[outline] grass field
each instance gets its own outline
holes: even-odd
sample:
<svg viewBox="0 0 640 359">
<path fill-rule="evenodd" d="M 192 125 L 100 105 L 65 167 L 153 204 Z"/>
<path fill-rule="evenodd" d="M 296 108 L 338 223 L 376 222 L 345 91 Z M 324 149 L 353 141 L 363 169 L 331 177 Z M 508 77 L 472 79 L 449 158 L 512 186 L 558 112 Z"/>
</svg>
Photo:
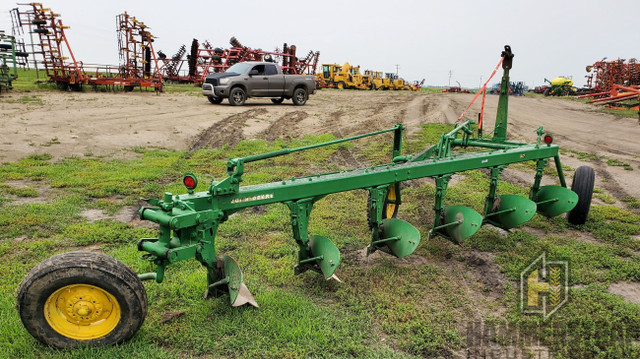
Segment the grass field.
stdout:
<svg viewBox="0 0 640 359">
<path fill-rule="evenodd" d="M 281 204 L 241 212 L 220 226 L 217 238 L 217 250 L 236 259 L 244 271 L 246 282 L 261 308 L 231 308 L 227 297 L 205 300 L 206 273 L 195 260 L 169 265 L 163 284 L 145 282 L 150 308 L 143 328 L 128 342 L 115 347 L 56 350 L 43 346 L 26 332 L 16 311 L 15 294 L 22 279 L 33 266 L 52 255 L 73 250 L 98 249 L 121 260 L 139 273 L 150 271 L 148 262 L 141 260 L 135 244 L 139 238 L 156 236 L 155 230 L 136 221 L 115 219 L 118 215 L 144 204 L 139 198 L 160 198 L 164 192 L 185 193 L 180 178 L 189 170 L 200 178 L 198 190 L 205 190 L 211 180 L 224 178 L 227 158 L 328 141 L 332 135 L 316 135 L 294 140 L 243 141 L 234 147 L 192 152 L 130 148 L 124 160 L 87 154 L 55 161 L 47 152 L 55 142 L 41 148 L 41 153 L 0 165 L 0 302 L 0 358 L 272 358 L 339 357 L 394 358 L 451 357 L 470 348 L 467 327 L 478 321 L 509 327 L 520 335 L 514 343 L 493 332 L 490 343 L 527 351 L 531 338 L 552 351 L 555 358 L 640 358 L 640 307 L 606 290 L 611 283 L 640 282 L 640 201 L 632 197 L 617 200 L 596 185 L 594 196 L 607 205 L 593 205 L 587 223 L 573 227 L 562 217 L 550 219 L 537 215 L 523 228 L 507 233 L 488 226 L 459 246 L 439 238 L 426 241 L 433 217 L 434 186 L 426 181 L 414 181 L 403 188 L 399 217 L 417 226 L 423 239 L 415 254 L 405 261 L 383 256 L 367 260 L 362 254 L 371 239 L 366 220 L 366 190 L 329 195 L 314 206 L 309 231 L 326 236 L 339 247 L 343 258 L 337 274 L 343 282 L 326 281 L 315 273 L 292 274 L 298 249 L 291 236 L 289 210 Z M 387 163 L 392 140 L 386 142 L 366 139 L 248 165 L 243 185 L 282 180 L 288 177 L 343 169 L 340 152 L 347 150 L 364 165 Z M 569 262 L 570 301 L 548 320 L 519 312 L 519 273 L 543 252 L 550 258 Z M 447 204 L 462 204 L 481 211 L 488 186 L 486 172 L 469 171 L 447 190 Z M 52 90 L 53 84 L 34 85 L 35 71 L 20 73 L 14 87 L 19 96 L 6 101 L 28 105 L 42 101 L 34 92 Z M 415 153 L 438 141 L 441 134 L 453 128 L 446 125 L 425 125 L 420 132 L 404 141 L 406 152 Z M 586 163 L 597 160 L 632 171 L 637 170 L 627 163 L 565 148 L 562 153 Z M 484 275 L 472 259 L 480 253 L 492 258 L 486 266 L 498 268 L 487 285 L 476 280 Z M 500 181 L 499 192 L 527 195 L 528 188 Z M 196 86 L 167 84 L 165 91 L 201 94 Z M 535 165 L 526 162 L 512 167 L 533 177 Z M 544 175 L 556 175 L 550 165 Z M 102 214 L 90 219 L 86 212 Z M 441 92 L 426 87 L 423 92 Z"/>
<path fill-rule="evenodd" d="M 494 305 L 508 309 L 504 314 L 484 314 L 483 321 L 505 323 L 554 351 L 557 358 L 630 358 L 640 356 L 640 307 L 606 291 L 608 283 L 622 281 L 640 282 L 640 215 L 609 205 L 593 206 L 590 218 L 584 226 L 573 227 L 563 218 L 548 219 L 537 215 L 526 225 L 542 235 L 534 235 L 523 229 L 504 234 L 487 226 L 459 247 L 441 239 L 423 242 L 414 256 L 423 260 L 408 264 L 386 257 L 364 262 L 360 253 L 370 240 L 365 215 L 366 191 L 355 191 L 328 196 L 315 205 L 309 230 L 335 241 L 344 259 L 337 273 L 344 283 L 327 282 L 315 273 L 293 274 L 297 248 L 291 237 L 288 210 L 280 204 L 238 214 L 220 227 L 217 246 L 219 252 L 233 256 L 243 268 L 247 284 L 260 304 L 260 308 L 230 308 L 227 297 L 204 301 L 205 271 L 193 260 L 169 266 L 164 284 L 145 283 L 149 300 L 149 313 L 141 330 L 130 342 L 114 347 L 55 350 L 42 346 L 25 331 L 15 309 L 15 294 L 20 281 L 34 265 L 53 254 L 96 246 L 140 272 L 148 271 L 148 263 L 140 259 L 135 244 L 139 238 L 154 236 L 154 229 L 109 219 L 90 221 L 81 214 L 88 209 L 100 210 L 107 218 L 126 207 L 140 205 L 139 197 L 160 197 L 163 192 L 183 193 L 180 176 L 190 170 L 200 177 L 199 190 L 204 190 L 209 180 L 223 178 L 226 158 L 279 149 L 286 144 L 280 141 L 244 141 L 233 148 L 188 152 L 130 149 L 138 157 L 129 161 L 88 156 L 54 162 L 46 152 L 0 166 L 0 224 L 4 230 L 0 234 L 0 358 L 181 358 L 253 357 L 257 358 L 348 357 L 382 358 L 447 357 L 467 346 L 464 327 L 475 315 L 473 291 L 486 291 L 492 288 L 464 288 L 459 277 L 452 276 L 447 263 L 460 263 L 467 271 L 475 270 L 462 259 L 469 253 L 480 251 L 493 254 L 500 272 L 508 279 L 501 289 L 505 293 Z M 520 313 L 517 283 L 521 271 L 541 253 L 570 262 L 570 301 L 549 320 Z M 297 155 L 273 159 L 247 169 L 245 184 L 275 181 L 306 173 L 341 169 L 333 159 L 340 147 L 334 146 Z M 403 189 L 403 205 L 398 216 L 417 225 L 424 239 L 429 229 L 435 188 L 428 183 L 418 182 Z M 481 208 L 488 185 L 487 176 L 474 170 L 448 190 L 447 202 Z M 359 160 L 373 164 L 386 161 L 381 154 L 389 153 L 391 148 L 378 142 L 363 140 L 347 147 Z M 428 125 L 405 145 L 411 150 L 422 148 L 451 127 Z M 287 144 L 292 147 L 333 139 L 330 135 L 305 137 Z M 526 188 L 502 182 L 498 191 L 526 195 Z M 575 240 L 574 231 L 587 233 L 593 241 Z M 184 314 L 163 323 L 163 315 Z"/>
</svg>

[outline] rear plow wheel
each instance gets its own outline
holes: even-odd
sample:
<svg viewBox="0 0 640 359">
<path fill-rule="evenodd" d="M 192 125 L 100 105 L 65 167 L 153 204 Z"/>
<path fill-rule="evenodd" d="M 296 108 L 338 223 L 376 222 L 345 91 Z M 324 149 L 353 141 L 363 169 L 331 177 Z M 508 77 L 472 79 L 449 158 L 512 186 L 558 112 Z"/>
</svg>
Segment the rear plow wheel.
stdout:
<svg viewBox="0 0 640 359">
<path fill-rule="evenodd" d="M 568 214 L 568 221 L 575 225 L 585 224 L 590 208 L 593 191 L 595 176 L 593 168 L 586 166 L 582 166 L 576 169 L 573 179 L 571 189 L 573 191 L 578 195 L 578 201 L 575 207 Z"/>
<path fill-rule="evenodd" d="M 400 202 L 400 183 L 395 183 L 390 185 L 386 196 L 383 205 L 382 215 L 382 219 L 392 218 L 396 218 L 398 213 Z M 370 218 L 371 212 L 371 193 L 369 192 L 367 204 L 367 218 Z M 370 222 L 369 225 L 370 229 L 372 229 L 372 225 Z"/>
<path fill-rule="evenodd" d="M 19 315 L 27 331 L 44 344 L 59 348 L 71 347 L 79 345 L 109 345 L 119 343 L 131 338 L 143 323 L 147 308 L 147 300 L 144 288 L 137 275 L 123 263 L 103 254 L 79 251 L 60 254 L 45 260 L 31 270 L 20 285 L 17 298 Z"/>
</svg>

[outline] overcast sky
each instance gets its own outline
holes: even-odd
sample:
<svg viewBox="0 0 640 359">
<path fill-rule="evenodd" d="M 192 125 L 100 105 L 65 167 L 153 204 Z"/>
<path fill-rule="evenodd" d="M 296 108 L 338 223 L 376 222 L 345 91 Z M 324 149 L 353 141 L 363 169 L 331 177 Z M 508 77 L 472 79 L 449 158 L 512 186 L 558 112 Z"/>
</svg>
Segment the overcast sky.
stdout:
<svg viewBox="0 0 640 359">
<path fill-rule="evenodd" d="M 299 55 L 304 56 L 309 50 L 320 51 L 320 63 L 359 64 L 362 68 L 394 73 L 398 64 L 400 76 L 411 81 L 426 78 L 426 84 L 445 85 L 459 81 L 463 87 L 476 87 L 490 75 L 505 44 L 511 45 L 515 57 L 511 74 L 512 81 L 524 81 L 530 87 L 542 84 L 545 77 L 551 79 L 560 75 L 572 76 L 577 87 L 585 84 L 585 67 L 605 57 L 609 59 L 640 57 L 640 35 L 637 18 L 640 13 L 640 0 L 607 1 L 583 0 L 566 1 L 558 0 L 516 1 L 481 0 L 417 1 L 402 0 L 386 1 L 253 1 L 121 1 L 43 0 L 43 5 L 60 14 L 63 24 L 70 26 L 66 34 L 76 58 L 86 63 L 117 65 L 118 57 L 115 17 L 126 11 L 149 26 L 156 37 L 154 47 L 170 56 L 184 43 L 189 48 L 192 39 L 207 40 L 217 47 L 229 47 L 230 36 L 236 36 L 245 46 L 272 50 L 286 42 L 297 46 Z M 10 32 L 9 10 L 17 6 L 14 1 L 0 0 L 0 29 Z"/>
</svg>

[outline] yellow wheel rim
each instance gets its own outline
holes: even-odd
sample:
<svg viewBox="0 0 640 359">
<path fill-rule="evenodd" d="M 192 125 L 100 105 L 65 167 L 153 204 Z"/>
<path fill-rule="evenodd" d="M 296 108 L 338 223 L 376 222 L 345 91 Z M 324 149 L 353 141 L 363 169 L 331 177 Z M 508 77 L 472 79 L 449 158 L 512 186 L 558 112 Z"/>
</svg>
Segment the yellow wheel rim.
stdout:
<svg viewBox="0 0 640 359">
<path fill-rule="evenodd" d="M 53 330 L 66 337 L 78 340 L 88 340 L 95 339 L 105 336 L 111 332 L 119 322 L 121 317 L 121 308 L 113 295 L 101 288 L 87 284 L 73 284 L 61 288 L 54 292 L 45 302 L 44 311 L 45 318 Z"/>
<path fill-rule="evenodd" d="M 386 212 L 386 218 L 392 218 L 395 212 L 396 206 L 396 195 L 395 186 L 391 185 L 389 188 L 388 194 L 387 195 L 385 208 Z"/>
</svg>

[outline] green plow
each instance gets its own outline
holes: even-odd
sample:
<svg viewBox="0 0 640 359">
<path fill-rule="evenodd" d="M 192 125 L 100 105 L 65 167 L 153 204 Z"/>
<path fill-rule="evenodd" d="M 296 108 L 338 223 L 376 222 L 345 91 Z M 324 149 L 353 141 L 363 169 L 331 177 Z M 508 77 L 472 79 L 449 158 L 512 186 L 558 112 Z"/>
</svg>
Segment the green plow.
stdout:
<svg viewBox="0 0 640 359">
<path fill-rule="evenodd" d="M 341 260 L 339 248 L 326 237 L 309 233 L 309 225 L 314 204 L 329 194 L 361 189 L 368 191 L 367 220 L 371 233 L 371 241 L 367 249 L 368 254 L 378 251 L 400 258 L 408 257 L 420 246 L 421 232 L 408 222 L 413 218 L 397 218 L 401 204 L 401 182 L 428 177 L 435 180 L 435 191 L 433 225 L 427 236 L 428 241 L 437 235 L 458 244 L 472 236 L 484 225 L 492 225 L 508 231 L 531 220 L 536 213 L 550 217 L 569 212 L 569 220 L 574 224 L 584 224 L 589 209 L 593 187 L 593 169 L 584 166 L 577 170 L 571 190 L 567 188 L 559 155 L 559 147 L 553 143 L 553 136 L 539 127 L 535 145 L 507 141 L 508 87 L 513 55 L 509 46 L 505 46 L 500 62 L 503 72 L 495 125 L 491 136 L 483 135 L 481 123 L 468 120 L 457 124 L 451 132 L 442 135 L 438 143 L 417 154 L 402 155 L 403 124 L 398 124 L 391 128 L 318 144 L 237 158 L 229 158 L 226 165 L 227 176 L 219 181 L 212 181 L 205 192 L 193 192 L 198 182 L 193 173 L 187 173 L 182 179 L 188 193 L 177 195 L 165 193 L 163 199 L 148 199 L 149 206 L 139 209 L 140 218 L 158 223 L 159 231 L 157 238 L 143 238 L 138 243 L 138 248 L 155 268 L 155 272 L 139 274 L 139 280 L 163 281 L 166 267 L 173 263 L 190 259 L 198 260 L 207 270 L 206 298 L 228 295 L 232 306 L 258 305 L 243 282 L 244 276 L 237 263 L 229 255 L 218 256 L 215 245 L 216 231 L 230 216 L 247 208 L 278 203 L 288 206 L 293 239 L 298 246 L 297 264 L 294 269 L 296 274 L 310 270 L 318 272 L 324 279 L 336 279 Z M 246 164 L 267 159 L 386 133 L 393 133 L 393 147 L 387 164 L 286 179 L 278 182 L 241 186 Z M 446 203 L 447 185 L 454 174 L 479 169 L 488 172 L 489 180 L 484 206 L 480 211 L 462 205 Z M 527 197 L 498 192 L 498 184 L 502 171 L 511 164 L 533 161 L 537 168 Z M 552 158 L 557 174 L 557 185 L 541 186 L 544 169 Z M 37 332 L 31 332 L 37 338 L 46 342 Z"/>
</svg>

